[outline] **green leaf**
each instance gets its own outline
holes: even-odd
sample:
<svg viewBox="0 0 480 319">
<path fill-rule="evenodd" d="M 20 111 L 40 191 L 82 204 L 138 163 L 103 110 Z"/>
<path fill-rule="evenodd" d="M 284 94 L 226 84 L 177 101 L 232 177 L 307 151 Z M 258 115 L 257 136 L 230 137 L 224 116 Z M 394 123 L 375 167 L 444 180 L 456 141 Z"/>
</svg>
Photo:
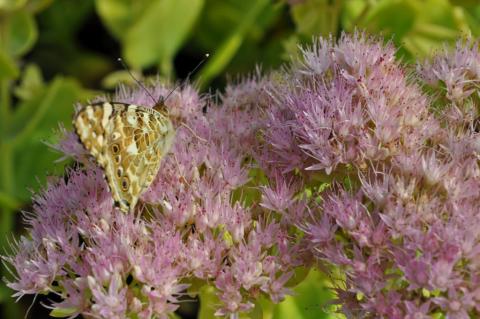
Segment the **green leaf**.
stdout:
<svg viewBox="0 0 480 319">
<path fill-rule="evenodd" d="M 287 296 L 283 302 L 275 306 L 273 318 L 278 319 L 288 319 L 292 318 L 305 319 L 315 319 L 334 318 L 333 316 L 328 314 L 325 310 L 326 305 L 332 299 L 332 294 L 327 287 L 328 279 L 316 269 L 312 269 L 308 275 L 301 284 L 294 288 L 295 296 Z"/>
<path fill-rule="evenodd" d="M 263 313 L 262 304 L 261 306 L 260 302 L 256 302 L 254 307 L 250 312 L 246 313 L 241 313 L 239 317 L 241 319 L 262 319 L 264 318 Z"/>
<path fill-rule="evenodd" d="M 307 276 L 308 276 L 310 272 L 310 268 L 306 268 L 302 266 L 297 268 L 296 267 L 294 274 L 288 281 L 286 285 L 288 287 L 292 287 L 297 285 L 304 281 Z"/>
<path fill-rule="evenodd" d="M 357 0 L 350 0 L 345 4 L 344 9 L 342 13 L 341 19 L 341 23 L 345 31 L 352 31 L 360 25 L 362 25 L 363 20 L 368 13 L 371 7 L 372 3 L 371 1 Z"/>
<path fill-rule="evenodd" d="M 0 79 L 14 79 L 18 77 L 19 73 L 19 71 L 15 63 L 10 56 L 7 55 L 6 52 L 0 50 Z"/>
<path fill-rule="evenodd" d="M 129 72 L 129 71 L 124 70 L 120 70 L 118 71 L 112 72 L 102 79 L 102 87 L 108 89 L 114 89 L 120 85 L 121 83 L 129 85 L 136 85 L 135 81 L 132 77 L 132 76 Z M 134 71 L 135 70 L 130 70 L 134 75 L 136 79 L 142 80 L 142 74 L 139 73 Z"/>
<path fill-rule="evenodd" d="M 235 27 L 219 47 L 213 55 L 207 62 L 205 66 L 195 78 L 200 81 L 200 86 L 204 88 L 229 64 L 240 48 L 248 32 L 255 24 L 255 22 L 262 13 L 270 4 L 270 0 L 256 0 L 244 15 L 242 20 Z"/>
<path fill-rule="evenodd" d="M 263 296 L 257 300 L 256 303 L 256 307 L 258 303 L 261 307 L 262 311 L 262 317 L 265 319 L 272 319 L 273 317 L 273 312 L 275 308 L 277 305 L 272 302 L 271 300 L 266 298 L 266 297 Z"/>
<path fill-rule="evenodd" d="M 6 207 L 13 210 L 20 208 L 21 204 L 20 202 L 16 200 L 17 199 L 13 197 L 4 192 L 0 191 L 0 206 L 2 207 Z M 1 290 L 0 292 L 0 304 L 1 302 Z"/>
<path fill-rule="evenodd" d="M 218 298 L 215 293 L 215 289 L 210 286 L 205 286 L 200 289 L 199 297 L 200 303 L 200 307 L 199 312 L 197 318 L 200 319 L 214 319 L 219 318 L 214 315 L 216 309 L 215 305 L 218 305 L 220 302 Z"/>
<path fill-rule="evenodd" d="M 13 117 L 12 122 L 12 129 L 9 133 L 9 143 L 14 146 L 15 195 L 19 198 L 26 201 L 30 196 L 30 189 L 37 189 L 39 185 L 44 183 L 46 176 L 56 170 L 61 175 L 63 167 L 55 166 L 54 161 L 61 156 L 49 148 L 44 142 L 55 143 L 54 131 L 62 122 L 66 127 L 70 126 L 73 109 L 73 104 L 79 100 L 87 97 L 87 93 L 73 80 L 58 77 L 40 94 L 22 102 Z"/>
<path fill-rule="evenodd" d="M 26 4 L 27 0 L 3 0 L 1 1 L 0 2 L 0 11 L 12 11 L 20 8 Z"/>
<path fill-rule="evenodd" d="M 0 304 L 6 302 L 4 301 L 8 301 L 11 302 L 11 298 L 12 290 L 6 286 L 7 285 L 3 282 L 1 283 L 0 284 Z"/>
<path fill-rule="evenodd" d="M 272 26 L 272 23 L 276 17 L 277 13 L 281 14 L 283 5 L 276 5 L 270 0 L 268 6 L 268 10 L 257 11 L 256 19 L 252 20 L 250 12 L 254 6 L 258 6 L 258 0 L 211 0 L 205 2 L 205 7 L 199 20 L 192 41 L 203 50 L 211 50 L 218 47 L 221 42 L 225 41 L 240 24 L 248 24 L 244 37 L 251 40 L 261 40 L 262 35 Z M 243 52 L 248 54 L 248 49 Z"/>
<path fill-rule="evenodd" d="M 95 3 L 97 13 L 101 18 L 105 25 L 114 36 L 118 39 L 122 40 L 129 29 L 136 19 L 138 19 L 141 14 L 145 9 L 149 2 L 142 0 L 138 0 L 134 2 L 130 0 L 96 0 Z"/>
<path fill-rule="evenodd" d="M 135 68 L 142 68 L 157 64 L 162 68 L 162 73 L 169 75 L 171 71 L 173 59 L 176 53 L 184 42 L 198 17 L 204 4 L 204 0 L 164 0 L 160 1 L 152 1 L 150 5 L 136 21 L 128 31 L 125 37 L 124 48 L 124 55 L 128 62 Z"/>
<path fill-rule="evenodd" d="M 348 30 L 353 30 L 354 28 L 365 29 L 370 33 L 382 33 L 385 39 L 391 39 L 399 49 L 397 55 L 407 59 L 431 54 L 434 50 L 442 47 L 446 41 L 452 41 L 462 34 L 470 34 L 469 28 L 480 30 L 474 18 L 469 20 L 470 14 L 462 14 L 461 7 L 453 7 L 448 0 L 426 0 L 422 1 L 410 0 L 387 0 L 366 2 L 358 0 L 345 1 L 346 11 L 342 21 Z"/>
<path fill-rule="evenodd" d="M 41 71 L 38 66 L 33 64 L 30 64 L 25 67 L 20 84 L 14 89 L 14 92 L 17 97 L 23 100 L 27 100 L 39 95 L 43 91 L 44 87 L 43 77 L 42 76 Z"/>
<path fill-rule="evenodd" d="M 53 0 L 29 0 L 28 3 L 27 10 L 33 13 L 37 13 L 43 10 L 53 3 Z"/>
<path fill-rule="evenodd" d="M 365 27 L 369 30 L 378 32 L 382 32 L 389 35 L 394 33 L 397 38 L 401 38 L 407 34 L 413 27 L 418 14 L 416 5 L 410 1 L 393 1 L 389 0 L 387 1 L 382 1 L 370 11 L 368 18 L 365 23 Z"/>
<path fill-rule="evenodd" d="M 26 11 L 20 10 L 7 17 L 6 33 L 4 37 L 7 41 L 5 45 L 9 54 L 16 56 L 24 54 L 29 51 L 36 41 L 38 35 L 37 26 L 32 15 Z"/>
<path fill-rule="evenodd" d="M 94 12 L 94 5 L 93 0 L 84 0 L 80 1 L 56 1 L 46 10 L 39 16 L 39 22 L 42 26 L 42 32 L 40 41 L 51 46 L 53 43 L 58 51 L 57 47 L 71 46 L 75 47 L 76 33 L 86 24 L 87 20 Z M 56 52 L 48 52 L 51 54 Z"/>
<path fill-rule="evenodd" d="M 450 1 L 453 5 L 464 6 L 475 6 L 479 4 L 478 0 L 450 0 Z"/>
<path fill-rule="evenodd" d="M 309 37 L 313 35 L 320 35 L 327 36 L 330 34 L 337 34 L 338 23 L 342 9 L 342 1 L 316 0 L 306 0 L 292 6 L 291 13 L 296 26 L 297 32 L 301 34 Z"/>
<path fill-rule="evenodd" d="M 188 281 L 189 286 L 187 290 L 187 294 L 192 298 L 194 298 L 202 288 L 203 287 L 206 285 L 206 282 L 203 280 L 196 278 L 192 278 L 192 279 Z"/>
<path fill-rule="evenodd" d="M 57 318 L 62 318 L 69 317 L 78 312 L 78 309 L 76 308 L 54 308 L 50 313 L 49 315 L 52 317 Z"/>
<path fill-rule="evenodd" d="M 453 11 L 454 13 L 454 20 L 458 26 L 459 24 L 463 34 L 467 34 L 471 33 L 473 37 L 478 37 L 480 34 L 480 20 L 478 18 L 480 11 L 480 6 L 477 6 L 470 9 L 470 10 L 456 7 Z"/>
</svg>

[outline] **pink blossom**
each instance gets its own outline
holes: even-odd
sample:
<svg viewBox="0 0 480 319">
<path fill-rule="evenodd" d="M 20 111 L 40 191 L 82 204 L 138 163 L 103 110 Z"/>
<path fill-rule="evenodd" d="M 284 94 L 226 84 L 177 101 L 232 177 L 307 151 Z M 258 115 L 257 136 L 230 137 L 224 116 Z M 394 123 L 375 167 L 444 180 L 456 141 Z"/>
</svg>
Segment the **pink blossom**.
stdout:
<svg viewBox="0 0 480 319">
<path fill-rule="evenodd" d="M 340 311 L 351 318 L 428 318 L 436 314 L 451 318 L 479 317 L 480 183 L 477 92 L 479 51 L 475 43 L 458 44 L 455 50 L 441 52 L 436 58 L 418 65 L 415 72 L 396 60 L 393 45 L 357 32 L 352 35 L 342 35 L 336 43 L 333 38 L 315 40 L 312 45 L 300 49 L 301 57 L 274 75 L 257 74 L 228 86 L 217 102 L 209 97 L 200 97 L 190 86 L 174 92 L 166 103 L 176 127 L 176 137 L 170 153 L 165 156 L 157 176 L 133 214 L 124 214 L 114 208 L 103 174 L 69 132 L 63 130 L 64 138 L 56 148 L 81 163 L 66 172 L 65 178 L 52 178 L 44 191 L 34 196 L 33 212 L 24 214 L 29 234 L 14 245 L 14 254 L 4 257 L 15 278 L 8 284 L 18 298 L 26 294 L 55 292 L 62 300 L 51 307 L 72 309 L 72 314 L 110 318 L 120 317 L 165 318 L 178 308 L 179 298 L 191 284 L 212 286 L 220 301 L 215 307 L 216 315 L 238 317 L 239 313 L 251 311 L 261 295 L 277 303 L 292 292 L 289 282 L 297 267 L 333 269 L 343 280 L 333 288 Z M 121 88 L 114 99 L 147 106 L 153 104 L 145 91 Z M 170 90 L 158 84 L 150 89 L 155 98 Z"/>
<path fill-rule="evenodd" d="M 255 150 L 259 149 L 257 139 L 261 116 L 257 107 L 258 83 L 253 78 L 229 88 L 222 98 L 223 107 L 210 103 L 206 116 L 202 110 L 206 103 L 190 86 L 174 92 L 165 103 L 176 126 L 175 143 L 163 161 L 157 177 L 132 214 L 125 214 L 115 208 L 102 172 L 68 131 L 63 130 L 64 138 L 56 148 L 82 163 L 67 172 L 65 178 L 52 178 L 45 190 L 34 197 L 33 212 L 25 215 L 29 235 L 15 245 L 17 249 L 13 255 L 4 257 L 16 278 L 8 284 L 18 298 L 26 294 L 56 292 L 62 300 L 49 307 L 68 310 L 73 316 L 80 314 L 97 318 L 166 318 L 179 307 L 179 298 L 194 281 L 213 286 L 220 299 L 217 314 L 233 314 L 251 311 L 254 302 L 261 294 L 278 303 L 291 291 L 285 287 L 293 269 L 299 265 L 298 244 L 289 241 L 287 236 L 290 225 L 287 221 L 270 224 L 269 218 L 279 213 L 252 201 L 248 202 L 242 192 L 249 190 L 251 163 Z M 153 103 L 145 91 L 129 89 L 122 87 L 113 100 L 149 106 Z M 168 88 L 157 85 L 148 89 L 154 97 L 167 94 Z"/>
</svg>

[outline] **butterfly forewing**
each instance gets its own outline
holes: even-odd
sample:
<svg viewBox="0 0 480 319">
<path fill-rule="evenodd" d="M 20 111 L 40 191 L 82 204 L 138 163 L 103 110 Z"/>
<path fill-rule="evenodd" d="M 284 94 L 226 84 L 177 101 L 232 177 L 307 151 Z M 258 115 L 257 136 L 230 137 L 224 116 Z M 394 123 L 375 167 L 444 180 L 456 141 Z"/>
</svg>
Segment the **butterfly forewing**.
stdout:
<svg viewBox="0 0 480 319">
<path fill-rule="evenodd" d="M 168 117 L 157 111 L 140 106 L 118 103 L 107 103 L 88 105 L 77 113 L 74 120 L 75 130 L 85 148 L 96 160 L 103 169 L 115 203 L 121 210 L 127 212 L 132 210 L 135 206 L 141 193 L 152 183 L 159 169 L 161 160 L 171 145 L 174 135 L 174 128 Z"/>
</svg>

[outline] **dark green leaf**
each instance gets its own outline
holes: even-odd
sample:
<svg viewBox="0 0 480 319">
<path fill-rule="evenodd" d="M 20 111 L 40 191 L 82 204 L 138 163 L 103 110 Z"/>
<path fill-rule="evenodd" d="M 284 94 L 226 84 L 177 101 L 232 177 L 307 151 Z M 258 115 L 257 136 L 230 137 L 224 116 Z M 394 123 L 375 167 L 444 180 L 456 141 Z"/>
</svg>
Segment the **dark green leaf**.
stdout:
<svg viewBox="0 0 480 319">
<path fill-rule="evenodd" d="M 6 284 L 2 282 L 1 284 L 0 282 L 0 303 L 2 303 L 6 301 L 11 301 L 11 298 L 12 290 L 5 285 Z"/>
<path fill-rule="evenodd" d="M 40 40 L 49 45 L 54 46 L 55 50 L 50 50 L 53 52 L 58 51 L 58 47 L 73 45 L 71 42 L 75 39 L 76 34 L 81 27 L 85 25 L 86 21 L 94 11 L 94 7 L 93 0 L 82 0 L 80 1 L 56 1 L 46 10 L 39 16 L 39 22 L 42 27 L 41 39 Z"/>
</svg>

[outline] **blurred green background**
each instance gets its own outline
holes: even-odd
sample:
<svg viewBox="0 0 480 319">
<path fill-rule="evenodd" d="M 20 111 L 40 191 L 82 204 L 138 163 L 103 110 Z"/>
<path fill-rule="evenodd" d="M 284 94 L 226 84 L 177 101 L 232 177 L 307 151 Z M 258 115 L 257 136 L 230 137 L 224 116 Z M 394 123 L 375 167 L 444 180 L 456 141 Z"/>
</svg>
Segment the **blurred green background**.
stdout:
<svg viewBox="0 0 480 319">
<path fill-rule="evenodd" d="M 62 173 L 67 162 L 54 162 L 61 156 L 46 145 L 56 141 L 59 122 L 69 129 L 74 104 L 113 90 L 119 82 L 132 83 L 132 79 L 118 63 L 117 58 L 122 57 L 139 79 L 157 74 L 171 81 L 185 79 L 207 52 L 211 56 L 193 77 L 202 92 L 222 91 L 228 77 L 235 78 L 252 73 L 258 64 L 266 71 L 277 67 L 297 54 L 299 44 L 308 43 L 314 36 L 331 34 L 336 38 L 344 31 L 364 29 L 373 34 L 380 34 L 397 44 L 399 57 L 408 62 L 428 56 L 446 42 L 453 42 L 459 37 L 477 37 L 480 32 L 480 4 L 475 0 L 458 1 L 436 0 L 359 0 L 339 1 L 329 0 L 85 0 L 0 0 L 0 245 L 2 253 L 9 252 L 8 242 L 22 233 L 21 210 L 30 210 L 31 194 L 45 185 L 47 176 Z M 327 318 L 323 306 L 330 296 L 317 272 L 295 289 L 299 294 L 267 311 L 272 318 Z M 0 283 L 0 305 L 3 318 L 22 318 L 32 299 L 25 298 L 19 303 L 14 303 L 9 289 Z M 47 318 L 48 310 L 43 310 L 37 301 L 30 318 Z M 179 314 L 185 318 L 196 318 L 196 306 L 185 306 Z M 211 318 L 210 312 L 200 309 L 199 318 Z M 2 268 L 2 277 L 8 275 Z"/>
</svg>

